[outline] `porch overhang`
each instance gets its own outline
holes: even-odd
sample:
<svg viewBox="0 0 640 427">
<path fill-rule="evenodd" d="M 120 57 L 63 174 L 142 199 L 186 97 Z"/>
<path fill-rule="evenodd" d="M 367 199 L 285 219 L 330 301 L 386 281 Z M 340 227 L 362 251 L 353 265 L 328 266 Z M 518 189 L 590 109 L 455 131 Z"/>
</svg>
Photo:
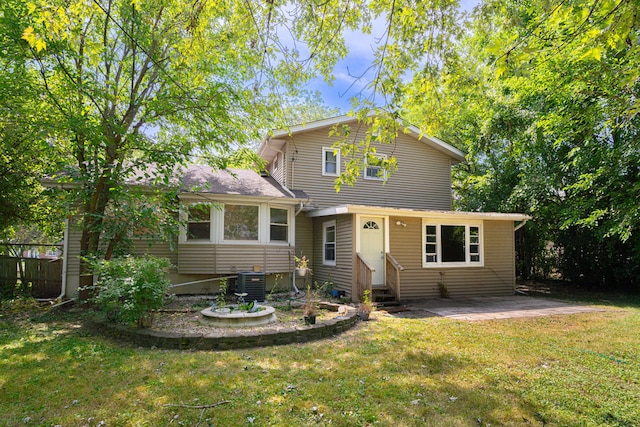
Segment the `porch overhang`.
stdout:
<svg viewBox="0 0 640 427">
<path fill-rule="evenodd" d="M 489 220 L 504 221 L 525 222 L 532 218 L 526 214 L 514 213 L 480 212 L 449 211 L 441 210 L 429 210 L 398 208 L 367 206 L 361 205 L 339 205 L 310 211 L 306 213 L 310 217 L 319 217 L 349 214 L 359 214 L 377 216 L 394 216 L 453 220 Z"/>
</svg>

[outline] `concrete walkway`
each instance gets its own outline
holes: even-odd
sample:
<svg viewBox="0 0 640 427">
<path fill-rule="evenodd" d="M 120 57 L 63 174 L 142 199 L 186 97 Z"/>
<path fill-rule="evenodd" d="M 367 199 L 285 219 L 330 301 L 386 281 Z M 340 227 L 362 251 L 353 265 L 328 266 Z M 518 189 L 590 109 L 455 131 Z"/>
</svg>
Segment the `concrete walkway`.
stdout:
<svg viewBox="0 0 640 427">
<path fill-rule="evenodd" d="M 460 320 L 473 321 L 527 317 L 533 317 L 570 314 L 601 311 L 605 311 L 602 308 L 550 299 L 521 296 L 508 296 L 506 297 L 484 297 L 457 299 L 436 299 L 409 303 L 402 309 L 395 310 L 389 309 L 388 314 L 394 317 L 409 318 L 420 318 L 438 316 Z"/>
</svg>

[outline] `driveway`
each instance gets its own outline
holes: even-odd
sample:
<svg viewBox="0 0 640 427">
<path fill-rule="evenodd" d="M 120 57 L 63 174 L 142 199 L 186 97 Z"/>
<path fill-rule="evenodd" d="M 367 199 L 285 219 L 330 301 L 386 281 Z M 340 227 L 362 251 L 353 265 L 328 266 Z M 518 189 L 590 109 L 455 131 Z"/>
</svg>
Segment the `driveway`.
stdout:
<svg viewBox="0 0 640 427">
<path fill-rule="evenodd" d="M 388 315 L 405 318 L 420 318 L 438 316 L 460 320 L 472 321 L 513 318 L 572 314 L 599 311 L 604 311 L 603 308 L 549 299 L 523 296 L 508 296 L 506 297 L 485 297 L 453 299 L 436 299 L 409 303 L 402 307 L 386 310 L 381 307 L 380 312 L 387 311 Z"/>
</svg>

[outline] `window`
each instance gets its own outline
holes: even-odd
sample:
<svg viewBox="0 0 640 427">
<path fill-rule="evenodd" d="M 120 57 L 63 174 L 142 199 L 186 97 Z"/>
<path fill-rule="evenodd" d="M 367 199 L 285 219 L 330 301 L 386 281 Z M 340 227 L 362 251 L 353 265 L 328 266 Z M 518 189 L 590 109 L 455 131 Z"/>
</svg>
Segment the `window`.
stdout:
<svg viewBox="0 0 640 427">
<path fill-rule="evenodd" d="M 188 207 L 188 223 L 186 236 L 187 240 L 210 240 L 211 236 L 211 206 L 207 204 L 195 204 Z"/>
<path fill-rule="evenodd" d="M 270 241 L 277 241 L 288 242 L 288 209 L 270 208 Z"/>
<path fill-rule="evenodd" d="M 374 155 L 372 159 L 368 159 L 365 168 L 365 179 L 374 180 L 386 180 L 386 170 L 382 166 L 382 161 L 386 160 L 386 156 L 382 155 Z"/>
<path fill-rule="evenodd" d="M 323 264 L 328 265 L 336 265 L 336 222 L 334 221 L 323 223 Z"/>
<path fill-rule="evenodd" d="M 233 240 L 258 241 L 259 217 L 259 207 L 247 205 L 232 205 L 226 204 L 224 207 L 224 240 Z"/>
<path fill-rule="evenodd" d="M 462 225 L 452 224 L 433 224 L 423 220 L 423 267 L 448 266 L 482 266 L 481 225 L 471 224 Z"/>
<path fill-rule="evenodd" d="M 372 230 L 378 230 L 379 228 L 377 222 L 373 221 L 368 221 L 363 225 L 363 229 Z"/>
<path fill-rule="evenodd" d="M 324 147 L 322 150 L 323 154 L 322 167 L 322 175 L 336 176 L 340 174 L 340 153 L 332 148 L 328 148 Z"/>
</svg>

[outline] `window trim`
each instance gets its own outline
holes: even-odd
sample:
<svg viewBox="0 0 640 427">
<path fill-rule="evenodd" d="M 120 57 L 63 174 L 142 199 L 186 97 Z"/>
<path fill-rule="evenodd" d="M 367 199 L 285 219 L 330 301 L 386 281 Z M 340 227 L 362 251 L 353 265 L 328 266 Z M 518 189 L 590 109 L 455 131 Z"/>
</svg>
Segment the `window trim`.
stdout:
<svg viewBox="0 0 640 427">
<path fill-rule="evenodd" d="M 331 147 L 322 147 L 322 176 L 339 176 L 340 174 L 341 159 L 340 158 L 340 149 L 335 149 Z M 336 172 L 334 173 L 327 172 L 326 169 L 327 162 L 326 161 L 326 152 L 330 152 L 334 154 L 336 159 Z"/>
<path fill-rule="evenodd" d="M 213 233 L 213 225 L 214 223 L 212 219 L 213 213 L 213 205 L 209 203 L 196 203 L 190 203 L 185 206 L 184 215 L 185 213 L 184 241 L 191 243 L 209 243 L 212 241 Z M 190 223 L 194 223 L 209 224 L 209 238 L 205 238 L 201 239 L 197 238 L 189 238 L 189 227 Z M 209 221 L 191 221 L 190 208 L 199 205 L 206 205 L 209 210 Z"/>
<path fill-rule="evenodd" d="M 322 265 L 334 266 L 336 265 L 337 257 L 337 231 L 336 220 L 328 221 L 322 224 Z M 334 241 L 332 242 L 334 246 L 334 259 L 330 260 L 326 259 L 326 245 L 332 243 L 327 241 L 327 228 L 334 227 Z"/>
<path fill-rule="evenodd" d="M 284 244 L 288 244 L 291 239 L 291 209 L 285 207 L 273 205 L 269 205 L 266 207 L 267 213 L 268 226 L 267 231 L 267 240 L 269 244 L 275 244 L 279 245 Z M 287 231 L 286 236 L 286 240 L 275 240 L 271 239 L 271 225 L 284 226 L 281 224 L 274 224 L 271 220 L 271 209 L 277 209 L 286 211 L 287 221 L 286 225 Z"/>
<path fill-rule="evenodd" d="M 383 175 L 381 176 L 370 176 L 367 172 L 369 167 L 368 164 L 367 160 L 365 158 L 364 173 L 364 179 L 366 180 L 379 181 L 386 181 L 387 179 L 387 170 L 385 169 L 381 166 L 371 166 L 378 168 L 383 171 Z M 387 155 L 383 154 L 372 154 L 372 156 L 376 158 L 385 160 L 387 159 Z"/>
<path fill-rule="evenodd" d="M 195 245 L 260 245 L 272 247 L 294 246 L 295 238 L 295 223 L 294 206 L 287 204 L 251 201 L 246 199 L 238 200 L 219 199 L 206 201 L 199 201 L 194 198 L 182 199 L 179 213 L 180 223 L 180 229 L 178 239 L 178 244 Z M 224 225 L 225 205 L 257 206 L 258 210 L 258 240 L 224 240 Z M 211 206 L 210 213 L 210 240 L 187 240 L 188 226 L 188 206 L 194 204 L 207 204 Z M 282 209 L 287 211 L 287 240 L 270 240 L 270 208 Z"/>
<path fill-rule="evenodd" d="M 421 232 L 422 238 L 421 255 L 423 268 L 444 268 L 477 267 L 484 267 L 484 232 L 483 221 L 475 221 L 463 222 L 440 220 L 432 220 L 423 218 Z M 441 226 L 465 226 L 465 262 L 443 262 L 442 257 Z M 427 262 L 427 256 L 426 247 L 427 243 L 426 226 L 436 226 L 436 250 L 437 262 Z M 477 227 L 479 239 L 478 248 L 479 261 L 471 261 L 470 242 L 471 238 L 470 227 Z"/>
</svg>

